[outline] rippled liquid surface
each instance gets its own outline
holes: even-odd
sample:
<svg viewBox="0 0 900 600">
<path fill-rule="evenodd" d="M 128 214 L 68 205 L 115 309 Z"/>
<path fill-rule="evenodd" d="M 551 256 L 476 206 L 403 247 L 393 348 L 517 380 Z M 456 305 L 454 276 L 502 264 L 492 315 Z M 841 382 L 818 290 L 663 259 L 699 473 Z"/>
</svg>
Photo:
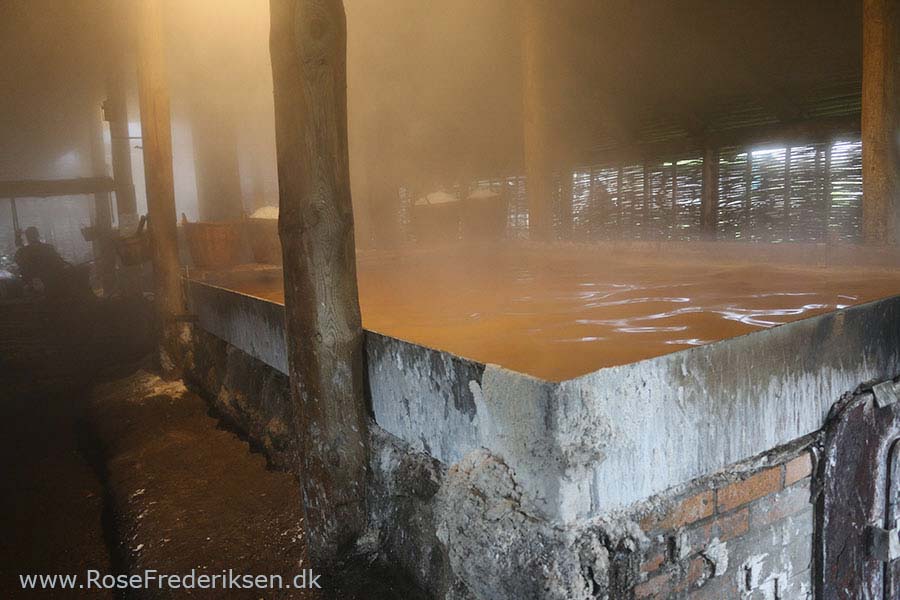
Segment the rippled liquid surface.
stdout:
<svg viewBox="0 0 900 600">
<path fill-rule="evenodd" d="M 883 269 L 804 267 L 670 258 L 663 255 L 650 259 L 577 247 L 548 246 L 547 251 L 513 245 L 361 257 L 358 272 L 363 323 L 367 329 L 550 380 L 560 381 L 608 366 L 625 364 L 900 293 L 900 274 Z M 281 287 L 240 285 L 242 291 L 283 302 Z"/>
</svg>

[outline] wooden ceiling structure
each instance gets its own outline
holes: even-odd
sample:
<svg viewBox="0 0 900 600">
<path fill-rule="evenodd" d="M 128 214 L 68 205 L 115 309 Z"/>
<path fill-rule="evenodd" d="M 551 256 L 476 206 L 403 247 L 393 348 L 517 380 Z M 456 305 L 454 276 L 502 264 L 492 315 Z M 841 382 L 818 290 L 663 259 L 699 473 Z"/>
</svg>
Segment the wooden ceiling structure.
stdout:
<svg viewBox="0 0 900 600">
<path fill-rule="evenodd" d="M 532 0 L 523 14 L 524 165 L 529 189 L 547 189 L 554 169 L 561 172 L 580 164 L 637 165 L 703 156 L 702 229 L 715 238 L 718 197 L 718 155 L 723 148 L 776 144 L 787 146 L 827 141 L 849 135 L 863 138 L 863 238 L 879 243 L 893 240 L 900 229 L 900 82 L 900 6 L 893 0 L 842 0 L 825 4 L 811 0 L 739 2 L 712 2 L 705 0 L 654 3 L 611 0 L 600 3 L 577 0 L 560 3 Z M 551 237 L 547 194 L 529 195 L 530 233 L 539 240 Z"/>
<path fill-rule="evenodd" d="M 691 0 L 676 2 L 578 1 L 547 6 L 547 26 L 561 43 L 549 49 L 552 73 L 561 73 L 555 96 L 547 100 L 554 107 L 561 138 L 581 159 L 646 158 L 701 152 L 706 145 L 723 146 L 821 138 L 834 134 L 858 133 L 861 105 L 862 57 L 862 1 L 846 0 L 824 3 L 814 0 L 734 2 Z"/>
</svg>

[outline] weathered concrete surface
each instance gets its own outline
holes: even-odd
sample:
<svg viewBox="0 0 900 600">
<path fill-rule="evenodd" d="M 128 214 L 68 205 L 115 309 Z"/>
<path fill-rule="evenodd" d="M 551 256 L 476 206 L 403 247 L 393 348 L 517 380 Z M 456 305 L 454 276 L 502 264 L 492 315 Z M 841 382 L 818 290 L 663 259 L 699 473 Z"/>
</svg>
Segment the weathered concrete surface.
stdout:
<svg viewBox="0 0 900 600">
<path fill-rule="evenodd" d="M 425 586 L 432 597 L 457 600 L 542 598 L 569 599 L 621 598 L 637 581 L 640 548 L 646 545 L 646 538 L 635 523 L 625 518 L 613 522 L 597 519 L 561 528 L 542 518 L 527 504 L 511 470 L 499 457 L 484 450 L 474 451 L 448 470 L 429 456 L 414 449 L 378 428 L 373 426 L 370 498 L 370 526 L 384 560 L 404 569 Z"/>
<path fill-rule="evenodd" d="M 639 568 L 648 540 L 633 521 L 659 501 L 677 495 L 690 483 L 719 472 L 710 489 L 744 477 L 745 462 L 775 460 L 771 451 L 821 429 L 832 403 L 864 381 L 881 381 L 900 372 L 900 298 L 891 298 L 740 337 L 620 367 L 607 368 L 573 380 L 555 384 L 373 333 L 367 333 L 367 366 L 375 425 L 371 437 L 370 536 L 385 559 L 401 566 L 438 598 L 620 598 L 645 582 Z M 697 564 L 697 581 L 710 584 L 691 588 L 691 597 L 716 597 L 716 590 L 740 589 L 751 597 L 771 597 L 778 588 L 805 598 L 810 588 L 811 509 L 804 510 L 730 545 L 712 544 L 691 564 L 677 567 L 686 572 Z M 225 311 L 222 320 L 243 319 L 242 313 Z M 673 591 L 671 597 L 687 597 L 687 588 Z M 722 552 L 729 549 L 730 568 L 725 568 Z M 744 574 L 758 579 L 739 584 Z"/>
<path fill-rule="evenodd" d="M 190 311 L 197 316 L 201 328 L 239 348 L 246 353 L 283 373 L 287 374 L 287 361 L 284 322 L 284 306 L 248 295 L 242 294 L 208 283 L 187 278 L 185 282 Z"/>
<path fill-rule="evenodd" d="M 231 428 L 242 433 L 263 450 L 272 463 L 283 470 L 291 470 L 294 466 L 296 439 L 293 429 L 293 406 L 290 401 L 289 380 L 284 374 L 197 327 L 192 327 L 193 342 L 186 354 L 185 379 L 187 385 L 209 401 L 217 415 Z"/>
<path fill-rule="evenodd" d="M 435 360 L 432 351 L 402 342 L 380 343 L 369 338 L 369 366 L 373 407 L 377 424 L 419 450 L 427 450 L 450 464 L 474 449 L 489 448 L 514 470 L 527 498 L 545 518 L 565 523 L 622 508 L 647 497 L 794 440 L 821 428 L 832 404 L 863 381 L 882 381 L 900 370 L 900 298 L 892 298 L 796 322 L 752 334 L 619 367 L 613 367 L 555 385 L 491 366 L 469 381 L 468 394 L 459 399 L 462 378 L 479 370 L 458 361 Z M 435 364 L 455 366 L 453 370 L 433 368 Z"/>
<path fill-rule="evenodd" d="M 447 464 L 454 464 L 473 449 L 488 448 L 516 471 L 525 494 L 538 511 L 551 520 L 566 522 L 624 507 L 649 496 L 786 443 L 820 428 L 832 403 L 864 381 L 884 379 L 900 370 L 900 296 L 775 327 L 767 330 L 597 372 L 556 384 L 367 331 L 366 341 L 372 408 L 377 423 L 390 433 Z M 203 328 L 275 368 L 284 371 L 283 330 L 278 304 L 193 282 L 188 287 Z"/>
<path fill-rule="evenodd" d="M 664 489 L 778 447 L 821 428 L 833 403 L 863 382 L 885 380 L 900 372 L 900 296 L 796 322 L 760 332 L 622 367 L 607 369 L 560 385 L 558 412 L 580 435 L 599 425 L 608 428 L 607 435 L 581 438 L 592 442 L 593 451 L 605 454 L 603 461 L 580 461 L 574 468 L 588 468 L 593 474 L 589 496 L 579 490 L 562 516 L 590 513 L 626 505 Z"/>
<path fill-rule="evenodd" d="M 422 347 L 379 334 L 367 333 L 367 354 L 373 410 L 380 425 L 418 450 L 429 454 L 447 465 L 459 462 L 467 451 L 481 446 L 482 439 L 478 408 L 472 389 L 480 387 L 485 369 L 484 365 L 440 351 Z"/>
<path fill-rule="evenodd" d="M 381 554 L 385 562 L 403 569 L 422 585 L 431 598 L 445 598 L 453 590 L 464 590 L 462 583 L 453 577 L 445 547 L 437 537 L 435 520 L 436 496 L 446 477 L 446 466 L 424 453 L 413 451 L 409 446 L 373 424 L 370 428 L 370 464 L 371 481 L 368 487 L 371 537 L 375 551 Z"/>
<path fill-rule="evenodd" d="M 377 563 L 393 565 L 414 578 L 434 598 L 622 598 L 638 587 L 652 585 L 656 578 L 664 578 L 672 597 L 726 597 L 740 592 L 765 597 L 778 589 L 795 591 L 801 599 L 810 590 L 811 507 L 801 508 L 776 524 L 772 516 L 785 511 L 781 492 L 750 505 L 751 518 L 769 524 L 756 526 L 740 539 L 724 539 L 733 520 L 747 509 L 738 508 L 701 520 L 697 526 L 647 536 L 637 524 L 651 514 L 669 512 L 686 490 L 682 484 L 622 510 L 563 523 L 549 518 L 523 482 L 523 475 L 538 481 L 535 470 L 513 468 L 503 455 L 481 448 L 470 451 L 449 467 L 425 451 L 424 444 L 411 444 L 371 424 L 370 528 L 367 551 Z M 539 446 L 518 430 L 505 431 L 487 416 L 503 415 L 497 405 L 488 412 L 482 395 L 496 386 L 509 390 L 509 411 L 517 407 L 513 399 L 531 397 L 540 381 L 519 379 L 516 374 L 452 359 L 441 368 L 477 380 L 469 385 L 475 418 L 457 421 L 472 431 L 491 431 L 497 448 L 502 443 L 508 454 L 522 457 Z M 809 437 L 689 483 L 709 494 L 754 480 L 756 471 L 788 463 L 812 442 Z M 221 345 L 218 368 L 243 374 L 225 378 L 260 383 L 255 371 L 275 369 L 259 365 L 248 370 L 243 363 L 256 364 L 239 350 Z M 537 465 L 550 456 L 562 464 L 583 458 L 577 444 L 566 446 L 543 445 L 546 454 L 530 457 Z M 679 549 L 664 573 L 648 580 L 642 566 L 661 544 L 667 557 Z M 458 386 L 424 388 L 434 402 L 448 411 L 456 410 L 453 391 Z M 248 410 L 235 413 L 252 438 L 265 430 L 248 421 L 264 414 Z M 384 338 L 378 349 L 393 348 L 402 352 L 408 344 Z M 544 422 L 538 415 L 527 413 L 526 424 Z M 248 398 L 260 395 L 252 385 L 242 391 Z M 549 401 L 534 404 L 552 415 Z M 436 351 L 427 360 L 447 360 Z M 406 363 L 396 374 L 418 367 Z M 716 539 L 710 539 L 710 527 L 716 527 Z M 743 582 L 748 572 L 754 579 L 748 584 Z M 721 524 L 709 525 L 709 519 L 721 520 Z M 237 364 L 230 354 L 244 357 Z M 281 403 L 288 403 L 288 396 L 282 392 Z M 788 475 L 778 476 L 779 486 Z"/>
</svg>

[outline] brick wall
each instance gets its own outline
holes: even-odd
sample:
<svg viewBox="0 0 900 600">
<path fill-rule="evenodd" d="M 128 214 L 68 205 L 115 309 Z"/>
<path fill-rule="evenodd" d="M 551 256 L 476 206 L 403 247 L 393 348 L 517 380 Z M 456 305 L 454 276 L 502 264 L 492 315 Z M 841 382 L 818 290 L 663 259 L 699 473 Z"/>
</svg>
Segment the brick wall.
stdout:
<svg viewBox="0 0 900 600">
<path fill-rule="evenodd" d="M 808 448 L 789 454 L 778 464 L 713 483 L 705 482 L 643 519 L 640 524 L 651 540 L 640 567 L 640 581 L 634 588 L 635 599 L 674 598 L 727 600 L 733 598 L 768 600 L 802 600 L 811 597 L 814 516 L 811 494 L 812 457 Z"/>
</svg>

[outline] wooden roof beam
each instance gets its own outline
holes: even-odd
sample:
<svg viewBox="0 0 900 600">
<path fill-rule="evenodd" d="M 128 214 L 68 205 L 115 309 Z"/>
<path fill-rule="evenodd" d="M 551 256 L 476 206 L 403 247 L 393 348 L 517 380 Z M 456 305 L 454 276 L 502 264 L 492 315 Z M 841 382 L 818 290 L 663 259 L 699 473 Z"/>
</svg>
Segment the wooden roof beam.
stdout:
<svg viewBox="0 0 900 600">
<path fill-rule="evenodd" d="M 115 191 L 115 182 L 110 177 L 91 177 L 89 178 L 78 178 L 43 180 L 0 181 L 0 198 L 40 198 L 79 195 L 90 195 L 98 193 L 106 193 Z"/>
</svg>

